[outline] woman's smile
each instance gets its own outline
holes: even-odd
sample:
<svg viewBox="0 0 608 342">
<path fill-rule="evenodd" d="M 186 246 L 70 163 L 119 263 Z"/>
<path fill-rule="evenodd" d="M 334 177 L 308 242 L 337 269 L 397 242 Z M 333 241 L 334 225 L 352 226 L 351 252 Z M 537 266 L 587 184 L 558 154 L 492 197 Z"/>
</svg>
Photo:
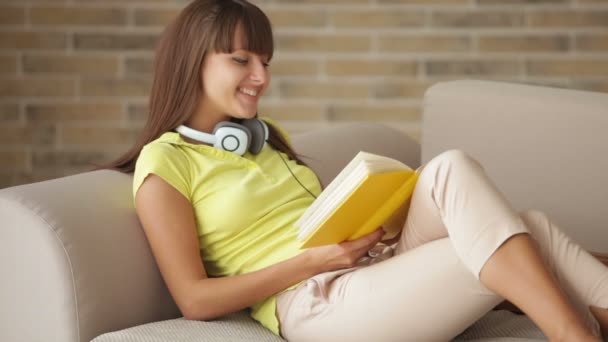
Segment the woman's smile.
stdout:
<svg viewBox="0 0 608 342">
<path fill-rule="evenodd" d="M 257 112 L 258 99 L 261 94 L 261 92 L 257 90 L 247 87 L 239 87 L 237 91 L 237 98 L 241 105 L 245 107 L 246 111 L 254 113 Z"/>
<path fill-rule="evenodd" d="M 253 89 L 241 87 L 240 89 L 239 87 L 239 91 L 245 94 L 249 95 L 253 97 L 257 97 L 258 91 Z"/>
</svg>

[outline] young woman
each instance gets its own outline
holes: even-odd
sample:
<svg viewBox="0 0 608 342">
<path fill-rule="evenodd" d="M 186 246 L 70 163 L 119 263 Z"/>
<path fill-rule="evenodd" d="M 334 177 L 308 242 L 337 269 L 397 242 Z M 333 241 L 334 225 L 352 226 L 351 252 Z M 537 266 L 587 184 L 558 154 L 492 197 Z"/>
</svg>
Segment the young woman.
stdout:
<svg viewBox="0 0 608 342">
<path fill-rule="evenodd" d="M 269 119 L 257 120 L 258 102 L 270 83 L 269 64 L 273 54 L 273 40 L 270 22 L 261 10 L 244 0 L 195 0 L 167 27 L 158 46 L 148 121 L 136 146 L 108 167 L 134 174 L 134 193 L 137 212 L 167 287 L 186 319 L 208 320 L 249 307 L 253 317 L 270 330 L 290 340 L 405 341 L 438 341 L 451 339 L 506 298 L 527 314 L 551 340 L 597 341 L 608 326 L 608 269 L 568 238 L 541 212 L 516 213 L 486 176 L 480 164 L 461 151 L 447 151 L 427 163 L 422 170 L 404 223 L 385 261 L 363 258 L 386 234 L 382 229 L 362 238 L 333 245 L 299 250 L 293 223 L 322 191 L 316 175 L 294 153 L 285 132 Z"/>
</svg>

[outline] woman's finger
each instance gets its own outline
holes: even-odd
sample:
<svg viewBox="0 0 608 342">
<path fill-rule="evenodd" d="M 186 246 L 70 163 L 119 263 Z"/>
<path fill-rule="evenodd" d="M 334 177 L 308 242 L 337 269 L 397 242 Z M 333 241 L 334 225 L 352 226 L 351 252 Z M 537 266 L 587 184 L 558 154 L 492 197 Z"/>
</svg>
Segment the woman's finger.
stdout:
<svg viewBox="0 0 608 342">
<path fill-rule="evenodd" d="M 365 250 L 364 254 L 365 253 L 379 242 L 384 234 L 382 229 L 375 230 L 376 231 L 358 239 L 345 242 L 348 244 L 348 248 L 355 252 L 361 250 Z"/>
</svg>

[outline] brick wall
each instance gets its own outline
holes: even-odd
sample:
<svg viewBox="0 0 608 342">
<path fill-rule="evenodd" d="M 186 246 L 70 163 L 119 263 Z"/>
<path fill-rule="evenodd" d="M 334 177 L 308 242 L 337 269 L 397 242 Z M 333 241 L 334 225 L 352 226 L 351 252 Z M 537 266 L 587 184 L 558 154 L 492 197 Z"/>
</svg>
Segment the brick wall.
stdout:
<svg viewBox="0 0 608 342">
<path fill-rule="evenodd" d="M 263 101 L 261 112 L 273 116 L 292 133 L 303 131 L 336 122 L 367 120 L 385 122 L 417 138 L 420 134 L 420 102 L 425 89 L 436 81 L 461 78 L 495 79 L 608 92 L 608 0 L 256 0 L 258 4 L 268 13 L 275 27 L 277 50 L 272 66 L 273 80 L 269 93 Z M 146 115 L 146 96 L 151 83 L 151 71 L 154 45 L 163 27 L 187 2 L 176 0 L 34 0 L 30 1 L 2 0 L 0 6 L 0 188 L 76 173 L 88 169 L 87 163 L 107 161 L 125 150 L 134 140 Z"/>
</svg>

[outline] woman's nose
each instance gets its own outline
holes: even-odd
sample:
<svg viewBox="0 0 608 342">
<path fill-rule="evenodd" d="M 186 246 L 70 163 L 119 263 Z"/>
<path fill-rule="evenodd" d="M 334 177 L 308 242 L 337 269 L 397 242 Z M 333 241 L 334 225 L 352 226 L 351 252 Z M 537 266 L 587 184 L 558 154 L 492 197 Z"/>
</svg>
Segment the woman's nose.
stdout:
<svg viewBox="0 0 608 342">
<path fill-rule="evenodd" d="M 269 77 L 267 67 L 266 69 L 265 65 L 263 61 L 257 61 L 254 63 L 252 63 L 252 69 L 250 73 L 250 79 L 258 83 L 263 84 L 267 83 Z"/>
</svg>

